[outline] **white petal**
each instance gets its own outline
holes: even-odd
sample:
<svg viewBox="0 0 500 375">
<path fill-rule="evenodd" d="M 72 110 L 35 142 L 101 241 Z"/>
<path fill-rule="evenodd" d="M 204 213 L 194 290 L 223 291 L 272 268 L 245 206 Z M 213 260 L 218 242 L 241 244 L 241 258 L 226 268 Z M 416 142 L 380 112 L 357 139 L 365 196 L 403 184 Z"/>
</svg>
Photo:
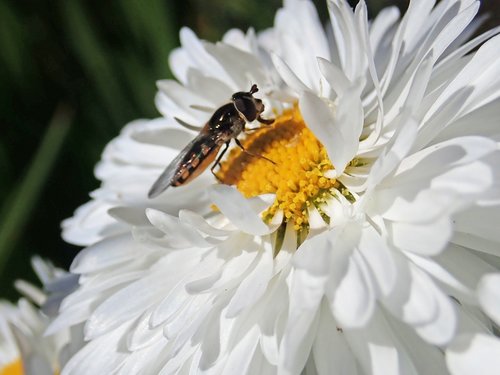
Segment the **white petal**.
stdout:
<svg viewBox="0 0 500 375">
<path fill-rule="evenodd" d="M 180 313 L 189 301 L 189 295 L 185 288 L 185 280 L 181 278 L 179 282 L 173 286 L 169 290 L 165 292 L 165 295 L 162 300 L 158 302 L 150 315 L 148 324 L 149 324 L 151 328 L 155 328 L 168 321 L 174 319 L 176 313 Z"/>
<path fill-rule="evenodd" d="M 211 272 L 208 276 L 195 274 L 195 280 L 186 284 L 186 289 L 189 293 L 193 294 L 212 291 L 222 288 L 230 289 L 240 284 L 243 278 L 252 270 L 253 270 L 259 259 L 259 254 L 262 249 L 260 245 L 254 242 L 252 236 L 245 239 L 242 235 L 235 237 L 234 241 L 225 243 L 218 248 L 219 253 L 226 251 L 232 251 L 232 257 L 224 262 L 222 269 L 214 268 L 208 268 L 203 262 L 199 265 L 207 268 L 207 272 Z"/>
<path fill-rule="evenodd" d="M 137 248 L 131 238 L 130 234 L 111 237 L 81 251 L 75 258 L 71 266 L 71 272 L 77 273 L 95 272 L 107 268 L 107 267 L 129 261 L 137 254 Z"/>
<path fill-rule="evenodd" d="M 375 281 L 380 290 L 383 295 L 386 295 L 392 291 L 396 280 L 396 266 L 392 255 L 387 245 L 380 235 L 376 232 L 372 226 L 367 226 L 363 230 L 358 249 L 370 270 L 372 271 Z"/>
<path fill-rule="evenodd" d="M 109 216 L 120 222 L 121 222 L 130 226 L 143 227 L 147 226 L 151 223 L 148 220 L 143 208 L 132 207 L 122 206 L 117 206 L 109 209 L 108 212 Z"/>
<path fill-rule="evenodd" d="M 416 328 L 417 333 L 426 341 L 431 344 L 443 346 L 449 343 L 453 338 L 456 332 L 457 320 L 455 309 L 453 304 L 449 297 L 437 290 L 435 290 L 434 295 L 438 303 L 437 314 L 436 318 L 428 324 L 425 324 Z"/>
<path fill-rule="evenodd" d="M 370 202 L 370 210 L 381 214 L 387 220 L 397 222 L 420 224 L 424 225 L 439 219 L 447 215 L 457 200 L 457 196 L 448 191 L 440 191 L 427 189 L 423 186 L 414 196 L 417 184 L 412 187 L 408 186 L 401 186 L 391 189 L 380 189 L 375 192 Z"/>
<path fill-rule="evenodd" d="M 500 325 L 500 274 L 496 273 L 486 275 L 482 278 L 478 286 L 478 294 L 479 302 L 485 313 L 498 325 Z"/>
<path fill-rule="evenodd" d="M 287 84 L 291 88 L 297 93 L 301 93 L 303 91 L 308 89 L 307 87 L 293 71 L 281 58 L 274 54 L 272 54 L 271 56 L 274 65 L 281 77 Z"/>
<path fill-rule="evenodd" d="M 169 57 L 169 66 L 171 70 L 174 75 L 180 82 L 185 83 L 187 82 L 187 73 L 189 69 L 193 66 L 193 62 L 190 59 L 186 51 L 181 48 L 176 48 L 170 52 Z"/>
<path fill-rule="evenodd" d="M 219 77 L 224 81 L 230 81 L 230 77 L 226 73 L 214 59 L 207 52 L 204 47 L 204 42 L 198 39 L 192 30 L 184 26 L 180 31 L 179 36 L 182 46 L 189 56 L 189 59 L 193 62 L 197 69 L 199 69 L 207 75 Z"/>
<path fill-rule="evenodd" d="M 436 318 L 438 307 L 436 293 L 436 287 L 430 277 L 415 266 L 410 262 L 404 256 L 396 254 L 395 259 L 398 271 L 395 286 L 396 286 L 390 295 L 383 298 L 382 301 L 386 308 L 394 315 L 401 320 L 410 325 L 421 325 L 429 322 Z"/>
<path fill-rule="evenodd" d="M 285 8 L 278 10 L 275 19 L 276 42 L 277 48 L 275 49 L 283 60 L 300 79 L 305 84 L 316 92 L 320 91 L 320 76 L 316 60 L 316 57 L 328 58 L 330 54 L 329 48 L 322 25 L 315 8 L 312 3 L 301 1 L 293 1 L 285 3 Z M 302 58 L 296 59 L 296 53 L 298 50 L 302 51 Z"/>
<path fill-rule="evenodd" d="M 393 137 L 389 146 L 387 146 L 385 153 L 378 158 L 372 168 L 366 184 L 368 189 L 373 189 L 375 185 L 377 185 L 386 177 L 395 170 L 410 150 L 415 138 L 417 134 L 417 125 L 415 119 L 409 118 L 406 120 L 402 120 L 402 124 L 397 132 Z"/>
<path fill-rule="evenodd" d="M 311 231 L 315 230 L 319 230 L 324 228 L 328 226 L 328 225 L 324 220 L 322 216 L 318 210 L 315 205 L 310 205 L 307 209 L 307 214 L 309 223 L 309 227 Z"/>
<path fill-rule="evenodd" d="M 500 117 L 500 98 L 493 101 L 472 111 L 450 123 L 445 129 L 434 138 L 433 142 L 440 142 L 457 137 L 479 135 L 487 137 L 491 137 L 498 133 L 497 122 L 494 120 Z M 472 127 L 471 124 L 475 124 Z"/>
<path fill-rule="evenodd" d="M 466 233 L 456 232 L 453 237 L 451 241 L 455 244 L 468 248 L 482 252 L 486 254 L 490 254 L 495 257 L 500 257 L 500 249 L 497 241 L 492 241 L 485 239 L 481 237 Z"/>
<path fill-rule="evenodd" d="M 125 230 L 126 226 L 116 221 L 114 218 L 107 214 L 112 205 L 108 203 L 100 201 L 90 201 L 79 207 L 71 218 L 65 219 L 62 223 L 62 236 L 65 241 L 76 245 L 85 246 L 93 244 L 114 233 L 117 234 Z"/>
<path fill-rule="evenodd" d="M 468 165 L 457 167 L 444 173 L 433 179 L 431 186 L 433 189 L 452 190 L 460 194 L 479 194 L 485 191 L 493 185 L 493 174 L 490 167 L 482 162 L 475 162 Z"/>
<path fill-rule="evenodd" d="M 334 114 L 332 109 L 327 103 L 311 92 L 304 91 L 299 101 L 299 106 L 303 117 L 308 126 L 315 135 L 323 144 L 327 148 L 328 155 L 333 164 L 338 175 L 342 174 L 346 166 L 356 154 L 359 144 L 359 137 L 361 133 L 363 123 L 362 121 L 363 111 L 358 93 L 356 87 L 350 87 L 339 100 L 338 105 Z"/>
<path fill-rule="evenodd" d="M 383 45 L 380 45 L 389 30 L 395 23 L 400 17 L 400 12 L 398 8 L 394 6 L 382 8 L 372 21 L 369 32 L 370 36 L 370 40 L 373 50 L 376 51 L 379 49 L 383 49 Z"/>
<path fill-rule="evenodd" d="M 248 374 L 273 375 L 276 375 L 277 371 L 275 366 L 269 363 L 261 353 L 257 350 L 253 359 L 252 358 L 251 366 L 249 369 Z"/>
<path fill-rule="evenodd" d="M 441 348 L 429 344 L 420 338 L 411 327 L 395 319 L 387 319 L 401 343 L 400 342 L 401 347 L 408 348 L 407 354 L 411 359 L 416 369 L 418 374 L 447 374 L 445 360 Z"/>
<path fill-rule="evenodd" d="M 112 373 L 117 370 L 126 358 L 128 352 L 120 351 L 118 344 L 119 340 L 124 334 L 129 326 L 123 325 L 118 329 L 113 331 L 109 334 L 90 342 L 82 349 L 72 357 L 62 370 L 61 375 L 97 374 L 98 373 Z"/>
<path fill-rule="evenodd" d="M 485 375 L 496 375 L 500 366 L 500 340 L 493 336 L 489 336 L 482 334 L 464 335 L 459 337 L 446 351 L 446 360 L 449 371 L 453 375 L 474 375 L 478 374 Z"/>
<path fill-rule="evenodd" d="M 442 283 L 451 287 L 453 291 L 453 295 L 459 299 L 473 304 L 477 304 L 475 293 L 476 288 L 482 276 L 491 272 L 495 272 L 495 268 L 479 257 L 476 253 L 457 245 L 450 244 L 445 251 L 432 259 L 425 257 L 412 257 L 412 261 L 434 278 Z"/>
<path fill-rule="evenodd" d="M 400 343 L 393 330 L 379 309 L 375 309 L 372 319 L 361 329 L 343 329 L 343 333 L 352 351 L 365 374 L 382 375 L 417 375 L 416 370 L 409 356 L 406 352 L 406 348 Z"/>
<path fill-rule="evenodd" d="M 126 125 L 121 131 L 119 136 L 115 138 L 106 146 L 102 156 L 102 161 L 96 166 L 95 173 L 98 178 L 102 180 L 113 177 L 118 177 L 120 173 L 121 168 L 134 166 L 149 167 L 153 166 L 163 167 L 166 160 L 172 159 L 180 150 L 195 134 L 182 130 L 177 122 L 171 119 L 161 117 L 149 121 L 141 120 L 134 121 Z M 159 139 L 166 140 L 159 143 Z"/>
<path fill-rule="evenodd" d="M 345 140 L 339 128 L 335 123 L 335 119 L 333 111 L 324 101 L 311 92 L 305 91 L 299 101 L 300 110 L 305 121 L 308 126 L 327 149 L 329 158 L 334 166 L 338 174 L 341 174 L 349 160 L 345 150 L 347 140 Z"/>
<path fill-rule="evenodd" d="M 142 311 L 153 304 L 158 294 L 162 292 L 163 288 L 162 280 L 163 278 L 161 274 L 157 273 L 142 279 L 120 290 L 95 309 L 91 317 L 87 320 L 85 328 L 85 335 L 87 339 L 92 339 L 112 330 L 121 324 L 137 316 L 141 315 Z M 130 296 L 135 296 L 131 301 Z"/>
<path fill-rule="evenodd" d="M 357 371 L 356 360 L 344 337 L 341 332 L 340 328 L 336 326 L 329 309 L 326 304 L 322 304 L 318 329 L 315 341 L 313 345 L 312 352 L 318 375 L 357 375 Z"/>
<path fill-rule="evenodd" d="M 191 107 L 193 105 L 198 105 L 212 108 L 216 108 L 222 104 L 213 102 L 211 97 L 194 92 L 173 80 L 164 80 L 156 82 L 160 93 L 157 95 L 163 95 L 163 106 L 160 108 L 165 116 L 176 117 L 180 118 L 188 123 L 196 125 L 201 124 L 209 117 L 206 114 L 194 111 Z"/>
<path fill-rule="evenodd" d="M 351 82 L 349 80 L 345 75 L 341 69 L 334 64 L 327 60 L 322 58 L 318 58 L 318 62 L 319 68 L 322 74 L 326 79 L 330 86 L 336 93 L 339 96 L 343 95 L 346 90 L 351 86 Z"/>
<path fill-rule="evenodd" d="M 146 348 L 148 347 L 159 338 L 162 336 L 162 329 L 153 329 L 149 326 L 149 322 L 151 311 L 145 311 L 142 316 L 139 317 L 135 323 L 131 326 L 129 334 L 127 336 L 127 349 L 133 352 L 142 348 Z"/>
<path fill-rule="evenodd" d="M 465 211 L 458 213 L 454 218 L 455 226 L 455 230 L 464 234 L 472 235 L 499 243 L 500 243 L 500 232 L 495 225 L 489 225 L 488 223 L 500 223 L 500 211 L 497 206 L 486 207 L 474 206 Z"/>
<path fill-rule="evenodd" d="M 340 58 L 342 64 L 342 68 L 349 80 L 354 81 L 365 74 L 366 70 L 366 57 L 361 39 L 360 32 L 356 24 L 353 13 L 349 5 L 346 1 L 333 0 L 328 2 L 330 18 L 334 31 L 334 35 Z"/>
<path fill-rule="evenodd" d="M 221 236 L 225 236 L 230 235 L 231 231 L 224 230 L 216 228 L 209 224 L 203 216 L 189 210 L 184 209 L 179 212 L 179 219 L 184 223 L 193 227 L 202 232 L 211 236 L 215 236 L 216 237 Z"/>
<path fill-rule="evenodd" d="M 498 26 L 479 35 L 465 43 L 457 47 L 452 53 L 450 48 L 450 53 L 443 59 L 439 61 L 438 65 L 436 66 L 436 70 L 442 69 L 446 69 L 447 63 L 458 60 L 458 57 L 461 57 L 467 54 L 478 46 L 482 45 L 486 41 L 500 32 L 500 28 Z M 480 19 L 482 23 L 481 17 L 480 17 L 472 22 L 476 22 Z"/>
<path fill-rule="evenodd" d="M 225 364 L 224 369 L 221 375 L 231 375 L 236 374 L 247 375 L 253 375 L 249 370 L 250 366 L 251 366 L 255 351 L 259 342 L 259 333 L 257 329 L 253 329 L 234 347 L 231 350 L 228 358 L 224 360 Z"/>
<path fill-rule="evenodd" d="M 318 310 L 309 310 L 302 313 L 293 320 L 293 324 L 289 324 L 286 329 L 280 348 L 280 362 L 278 374 L 280 375 L 291 374 L 299 374 L 302 370 L 306 362 L 315 338 L 316 332 L 318 326 L 319 316 Z"/>
<path fill-rule="evenodd" d="M 168 340 L 173 341 L 174 347 L 171 349 L 174 356 L 184 346 L 185 342 L 193 338 L 198 330 L 204 331 L 203 325 L 209 325 L 220 317 L 213 314 L 221 314 L 220 310 L 210 299 L 203 296 L 199 296 L 194 298 L 190 298 L 182 308 L 174 314 L 172 318 L 163 325 L 163 335 Z M 218 336 L 218 325 L 214 324 L 213 331 L 210 332 L 210 335 Z M 212 354 L 217 356 L 219 352 L 219 348 L 215 348 L 207 358 Z M 216 360 L 213 356 L 209 361 Z"/>
<path fill-rule="evenodd" d="M 441 252 L 451 238 L 453 232 L 452 221 L 446 216 L 428 223 L 416 224 L 397 222 L 393 222 L 387 225 L 390 229 L 392 242 L 397 248 L 419 254 L 431 255 L 435 255 Z"/>
<path fill-rule="evenodd" d="M 223 69 L 231 77 L 235 91 L 239 90 L 248 90 L 252 83 L 263 85 L 265 82 L 265 78 L 259 61 L 254 55 L 229 45 L 220 43 L 215 45 L 208 44 L 204 47 L 208 53 L 213 56 Z M 245 75 L 241 73 L 245 71 Z"/>
<path fill-rule="evenodd" d="M 347 272 L 334 292 L 329 293 L 329 298 L 333 315 L 340 326 L 345 327 L 361 327 L 367 323 L 373 313 L 375 306 L 375 297 L 371 278 L 369 278 L 369 272 L 358 253 L 355 252 L 350 258 L 348 264 Z"/>
<path fill-rule="evenodd" d="M 179 243 L 179 247 L 189 247 L 189 245 L 200 247 L 209 247 L 212 245 L 202 237 L 196 230 L 196 229 L 181 222 L 178 217 L 172 216 L 158 210 L 148 208 L 146 211 L 146 215 L 151 223 L 165 234 L 167 238 Z"/>
<path fill-rule="evenodd" d="M 254 210 L 249 200 L 245 199 L 241 193 L 233 187 L 225 185 L 214 185 L 210 190 L 210 196 L 214 203 L 219 209 L 233 224 L 244 232 L 256 235 L 261 235 L 269 233 L 270 231 L 266 224 L 262 220 L 258 214 Z"/>
<path fill-rule="evenodd" d="M 468 108 L 472 109 L 481 104 L 487 104 L 483 101 L 490 96 L 490 91 L 495 94 L 490 100 L 498 96 L 498 85 L 499 67 L 495 64 L 489 62 L 498 60 L 500 38 L 495 36 L 481 46 L 470 62 L 459 74 L 455 76 L 453 80 L 428 112 L 429 115 L 433 113 L 433 110 L 438 110 L 451 95 L 465 87 L 477 87 L 470 96 L 467 103 L 464 103 L 462 113 Z"/>
<path fill-rule="evenodd" d="M 214 103 L 223 103 L 227 102 L 232 94 L 235 90 L 226 83 L 217 78 L 206 76 L 198 70 L 194 69 L 189 71 L 188 78 L 188 85 L 193 91 L 198 92 L 209 92 L 212 99 Z"/>
<path fill-rule="evenodd" d="M 272 249 L 262 249 L 263 253 L 259 262 L 251 273 L 247 275 L 237 289 L 227 308 L 227 317 L 230 318 L 237 316 L 243 309 L 254 304 L 262 295 L 268 286 L 269 281 L 272 276 L 273 264 L 272 253 Z"/>
<path fill-rule="evenodd" d="M 331 271 L 331 264 L 332 250 L 333 246 L 336 242 L 338 234 L 336 231 L 325 231 L 305 241 L 299 248 L 294 255 L 293 262 L 294 266 L 298 269 L 307 271 L 312 277 L 326 277 Z"/>
</svg>

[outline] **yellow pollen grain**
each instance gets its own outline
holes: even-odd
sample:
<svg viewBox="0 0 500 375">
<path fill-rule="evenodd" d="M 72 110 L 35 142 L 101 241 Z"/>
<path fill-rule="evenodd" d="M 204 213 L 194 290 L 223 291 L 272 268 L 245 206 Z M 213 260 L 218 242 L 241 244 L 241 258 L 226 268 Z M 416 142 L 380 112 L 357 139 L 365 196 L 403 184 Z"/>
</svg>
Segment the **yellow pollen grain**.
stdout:
<svg viewBox="0 0 500 375">
<path fill-rule="evenodd" d="M 308 227 L 308 208 L 312 204 L 317 205 L 325 200 L 326 192 L 338 187 L 337 180 L 326 177 L 324 173 L 334 168 L 328 158 L 326 150 L 306 126 L 298 109 L 294 108 L 278 116 L 272 126 L 263 128 L 249 134 L 241 143 L 250 153 L 243 152 L 238 148 L 233 148 L 226 161 L 222 162 L 218 176 L 224 184 L 235 185 L 244 196 L 251 197 L 268 193 L 277 194 L 274 202 L 264 214 L 264 219 L 271 220 L 278 211 L 282 210 L 286 221 L 293 220 L 296 231 Z M 253 156 L 248 153 L 261 155 L 262 157 Z"/>
</svg>

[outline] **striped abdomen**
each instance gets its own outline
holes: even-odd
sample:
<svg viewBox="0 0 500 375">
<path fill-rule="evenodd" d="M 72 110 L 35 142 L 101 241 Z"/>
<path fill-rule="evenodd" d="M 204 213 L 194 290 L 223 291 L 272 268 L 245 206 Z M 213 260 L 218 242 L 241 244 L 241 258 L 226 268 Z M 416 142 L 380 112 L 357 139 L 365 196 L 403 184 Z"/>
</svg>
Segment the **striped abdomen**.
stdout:
<svg viewBox="0 0 500 375">
<path fill-rule="evenodd" d="M 172 180 L 171 186 L 180 186 L 192 180 L 204 171 L 215 159 L 221 146 L 213 141 L 210 137 L 198 137 L 187 152 L 182 161 L 179 165 Z"/>
</svg>

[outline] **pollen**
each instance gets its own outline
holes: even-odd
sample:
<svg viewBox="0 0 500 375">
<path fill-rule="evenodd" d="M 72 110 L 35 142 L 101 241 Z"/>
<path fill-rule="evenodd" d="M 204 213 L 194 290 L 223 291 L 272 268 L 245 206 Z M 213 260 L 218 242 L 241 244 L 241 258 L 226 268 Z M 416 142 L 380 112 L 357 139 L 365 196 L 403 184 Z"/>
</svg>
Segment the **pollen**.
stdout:
<svg viewBox="0 0 500 375">
<path fill-rule="evenodd" d="M 284 221 L 293 222 L 295 230 L 307 229 L 309 225 L 309 217 L 308 213 L 311 206 L 319 207 L 327 198 L 333 188 L 338 188 L 339 184 L 335 179 L 326 177 L 325 172 L 335 169 L 328 158 L 326 150 L 306 126 L 298 108 L 294 108 L 285 112 L 277 117 L 271 126 L 265 126 L 249 133 L 242 142 L 245 152 L 238 148 L 233 148 L 228 157 L 221 165 L 218 176 L 223 183 L 236 186 L 241 193 L 248 198 L 263 194 L 274 193 L 276 198 L 272 204 L 263 214 L 265 220 L 270 221 L 279 211 L 283 212 Z"/>
</svg>

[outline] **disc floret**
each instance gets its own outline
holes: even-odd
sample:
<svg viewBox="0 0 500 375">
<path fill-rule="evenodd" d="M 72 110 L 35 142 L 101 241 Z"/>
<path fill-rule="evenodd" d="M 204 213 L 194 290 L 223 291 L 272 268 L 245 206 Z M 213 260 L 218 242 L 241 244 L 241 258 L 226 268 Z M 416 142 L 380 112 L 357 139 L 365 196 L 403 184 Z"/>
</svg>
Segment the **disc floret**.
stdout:
<svg viewBox="0 0 500 375">
<path fill-rule="evenodd" d="M 309 211 L 311 206 L 318 207 L 332 196 L 332 190 L 337 189 L 340 185 L 336 179 L 327 176 L 334 168 L 329 159 L 325 148 L 307 127 L 302 118 L 298 109 L 294 108 L 285 112 L 277 117 L 273 125 L 250 133 L 242 142 L 248 154 L 237 148 L 232 150 L 227 160 L 223 162 L 218 176 L 224 183 L 235 185 L 242 194 L 248 198 L 263 194 L 271 193 L 276 195 L 274 202 L 263 214 L 264 220 L 269 221 L 281 210 L 285 222 L 293 222 L 295 230 L 307 229 L 309 225 Z M 252 156 L 251 154 L 259 155 L 263 157 Z"/>
</svg>

